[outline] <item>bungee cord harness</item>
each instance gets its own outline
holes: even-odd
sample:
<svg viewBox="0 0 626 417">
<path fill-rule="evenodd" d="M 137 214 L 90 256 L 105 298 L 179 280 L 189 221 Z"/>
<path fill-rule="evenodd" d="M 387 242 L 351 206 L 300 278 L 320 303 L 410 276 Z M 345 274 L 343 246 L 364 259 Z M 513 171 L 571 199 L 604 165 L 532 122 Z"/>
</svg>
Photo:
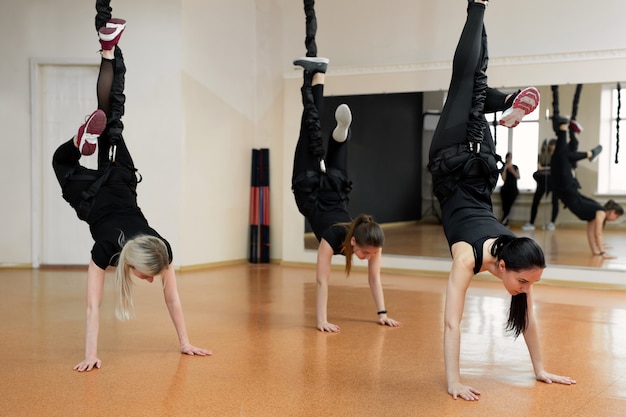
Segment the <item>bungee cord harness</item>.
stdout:
<svg viewBox="0 0 626 417">
<path fill-rule="evenodd" d="M 617 114 L 615 117 L 615 163 L 619 165 L 619 126 L 620 118 L 619 114 L 622 107 L 622 88 L 619 82 L 617 84 Z"/>
</svg>

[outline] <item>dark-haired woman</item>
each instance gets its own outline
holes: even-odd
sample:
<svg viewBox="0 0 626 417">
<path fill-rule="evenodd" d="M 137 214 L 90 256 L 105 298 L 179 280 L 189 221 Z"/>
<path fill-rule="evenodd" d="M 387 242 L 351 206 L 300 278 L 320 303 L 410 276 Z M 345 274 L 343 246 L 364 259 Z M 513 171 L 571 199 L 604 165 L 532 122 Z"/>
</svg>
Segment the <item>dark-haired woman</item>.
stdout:
<svg viewBox="0 0 626 417">
<path fill-rule="evenodd" d="M 350 139 L 351 111 L 345 103 L 337 107 L 335 114 L 337 125 L 328 141 L 328 147 L 325 158 L 320 118 L 323 113 L 323 90 L 325 73 L 328 62 L 326 58 L 306 57 L 293 62 L 304 69 L 302 92 L 303 110 L 299 137 L 295 152 L 292 182 L 292 187 L 298 209 L 308 220 L 319 243 L 317 258 L 317 328 L 324 332 L 339 332 L 341 327 L 328 321 L 327 313 L 328 287 L 332 256 L 339 254 L 346 256 L 346 274 L 350 274 L 352 255 L 368 261 L 368 281 L 376 306 L 376 313 L 380 324 L 395 327 L 402 324 L 387 316 L 380 275 L 381 258 L 384 235 L 380 226 L 369 215 L 361 215 L 353 220 L 347 211 L 348 197 L 351 187 L 347 174 L 347 143 Z"/>
<path fill-rule="evenodd" d="M 555 224 L 559 211 L 559 203 L 558 198 L 553 191 L 553 186 L 550 167 L 551 159 L 556 143 L 556 139 L 548 140 L 546 138 L 542 144 L 540 152 L 538 156 L 537 171 L 532 175 L 537 183 L 531 206 L 531 212 L 530 221 L 522 226 L 522 230 L 527 231 L 535 231 L 535 222 L 538 212 L 538 208 L 542 198 L 551 194 L 552 210 L 551 212 L 550 223 L 546 226 L 549 231 L 555 230 Z"/>
<path fill-rule="evenodd" d="M 572 161 L 569 157 L 570 149 L 567 142 L 567 132 L 571 125 L 569 120 L 564 117 L 556 117 L 553 121 L 555 131 L 557 135 L 556 147 L 551 159 L 551 175 L 553 179 L 558 197 L 570 211 L 582 220 L 587 221 L 587 235 L 588 243 L 593 255 L 610 258 L 606 253 L 603 238 L 603 229 L 606 222 L 617 220 L 624 212 L 623 207 L 611 199 L 603 206 L 594 200 L 583 195 L 579 192 L 579 182 L 574 178 Z M 595 148 L 590 152 L 594 158 L 600 152 L 601 148 Z"/>
<path fill-rule="evenodd" d="M 518 166 L 512 163 L 512 153 L 508 152 L 505 157 L 505 164 L 501 174 L 503 180 L 503 184 L 500 189 L 500 193 L 502 202 L 502 218 L 501 223 L 507 227 L 509 223 L 509 215 L 514 204 L 519 194 L 519 190 L 517 185 L 520 175 Z"/>
<path fill-rule="evenodd" d="M 450 89 L 431 145 L 429 168 L 433 177 L 433 189 L 440 203 L 444 230 L 450 247 L 453 260 L 448 282 L 445 305 L 444 354 L 448 393 L 455 399 L 478 400 L 480 394 L 478 390 L 461 382 L 459 365 L 461 326 L 466 293 L 474 275 L 486 270 L 500 279 L 512 298 L 507 327 L 515 337 L 523 333 L 529 351 L 536 379 L 547 383 L 556 382 L 566 384 L 576 383 L 570 378 L 545 372 L 541 357 L 537 327 L 532 305 L 532 285 L 539 280 L 545 267 L 545 258 L 542 250 L 536 242 L 528 238 L 517 238 L 493 216 L 491 195 L 499 174 L 494 144 L 484 113 L 513 107 L 513 111 L 504 114 L 515 116 L 516 120 L 505 120 L 503 124 L 513 127 L 519 123 L 520 117 L 531 112 L 537 106 L 539 97 L 536 89 L 525 89 L 513 98 L 503 97 L 499 105 L 494 99 L 494 91 L 487 88 L 487 41 L 483 23 L 486 1 L 469 1 L 467 18 L 454 56 Z"/>
</svg>

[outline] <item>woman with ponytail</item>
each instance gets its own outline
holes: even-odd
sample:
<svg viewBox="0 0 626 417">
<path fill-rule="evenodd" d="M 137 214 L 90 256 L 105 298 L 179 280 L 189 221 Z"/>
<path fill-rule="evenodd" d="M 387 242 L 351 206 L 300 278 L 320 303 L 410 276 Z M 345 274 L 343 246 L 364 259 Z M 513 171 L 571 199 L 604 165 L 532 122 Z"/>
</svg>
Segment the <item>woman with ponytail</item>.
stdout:
<svg viewBox="0 0 626 417">
<path fill-rule="evenodd" d="M 454 57 L 451 83 L 438 125 L 435 131 L 430 151 L 429 169 L 433 177 L 433 190 L 441 206 L 443 226 L 453 259 L 446 292 L 444 319 L 444 358 L 448 392 L 454 399 L 479 400 L 480 391 L 461 382 L 460 367 L 461 324 L 467 291 L 474 275 L 486 270 L 501 280 L 505 288 L 513 297 L 506 327 L 516 337 L 522 334 L 528 347 L 536 379 L 548 383 L 575 384 L 571 378 L 548 373 L 543 368 L 536 321 L 532 307 L 532 285 L 539 280 L 545 267 L 544 251 L 530 238 L 518 238 L 499 222 L 493 214 L 491 196 L 500 171 L 496 163 L 499 159 L 495 152 L 494 143 L 484 113 L 506 110 L 499 124 L 514 128 L 524 116 L 535 109 L 539 100 L 538 90 L 530 87 L 510 97 L 487 87 L 487 38 L 483 23 L 487 0 L 469 0 L 467 18 Z"/>
<path fill-rule="evenodd" d="M 155 276 L 161 275 L 165 301 L 179 339 L 181 352 L 190 355 L 211 355 L 210 351 L 190 345 L 177 287 L 175 271 L 172 265 L 172 253 L 169 243 L 150 227 L 137 204 L 136 190 L 138 181 L 134 165 L 122 135 L 123 125 L 121 119 L 124 112 L 125 95 L 123 94 L 126 70 L 121 50 L 117 45 L 127 22 L 121 19 L 112 19 L 109 0 L 96 0 L 97 15 L 95 21 L 102 50 L 101 64 L 97 84 L 98 109 L 91 114 L 72 139 L 62 144 L 56 151 L 53 158 L 53 167 L 63 192 L 63 197 L 76 211 L 78 217 L 88 223 L 94 241 L 87 275 L 87 312 L 85 358 L 73 368 L 80 372 L 100 368 L 102 363 L 98 357 L 97 350 L 100 308 L 103 299 L 105 270 L 109 265 L 117 266 L 116 279 L 118 298 L 115 315 L 123 321 L 133 316 L 132 288 L 132 276 L 152 283 Z M 94 154 L 97 148 L 98 170 L 89 169 L 79 164 L 80 156 Z"/>
<path fill-rule="evenodd" d="M 304 69 L 302 92 L 302 97 L 304 106 L 299 137 L 295 152 L 292 182 L 292 187 L 298 209 L 308 220 L 320 244 L 318 248 L 316 277 L 317 283 L 317 328 L 324 332 L 340 332 L 340 326 L 329 322 L 327 316 L 328 286 L 332 256 L 339 254 L 346 256 L 346 274 L 350 274 L 352 255 L 368 261 L 368 281 L 375 302 L 378 321 L 381 325 L 396 327 L 402 324 L 387 316 L 380 275 L 380 266 L 384 235 L 380 226 L 369 215 L 361 215 L 352 220 L 347 210 L 348 200 L 351 184 L 347 176 L 347 143 L 350 139 L 351 112 L 347 105 L 343 104 L 337 107 L 335 114 L 337 125 L 328 141 L 328 150 L 324 159 L 320 116 L 323 112 L 323 89 L 325 72 L 328 64 L 328 59 L 308 56 L 293 62 Z"/>
<path fill-rule="evenodd" d="M 567 117 L 555 115 L 553 119 L 553 127 L 557 137 L 556 147 L 551 159 L 551 175 L 554 181 L 555 187 L 554 191 L 567 208 L 580 219 L 587 222 L 587 238 L 592 255 L 604 258 L 612 258 L 607 254 L 603 238 L 603 229 L 607 221 L 614 221 L 623 215 L 624 211 L 620 204 L 611 199 L 603 205 L 596 201 L 581 194 L 579 190 L 580 186 L 573 173 L 575 164 L 569 156 L 571 152 L 567 142 L 567 132 L 570 131 L 571 139 L 576 140 L 572 131 L 572 123 Z M 590 157 L 595 157 L 602 150 L 597 147 L 589 151 Z"/>
</svg>

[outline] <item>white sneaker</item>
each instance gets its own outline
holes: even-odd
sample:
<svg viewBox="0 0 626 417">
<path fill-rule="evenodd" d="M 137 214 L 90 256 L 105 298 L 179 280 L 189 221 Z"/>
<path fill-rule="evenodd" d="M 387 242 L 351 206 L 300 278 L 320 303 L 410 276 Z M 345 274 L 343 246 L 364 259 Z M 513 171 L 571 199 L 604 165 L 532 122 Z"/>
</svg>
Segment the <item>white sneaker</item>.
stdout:
<svg viewBox="0 0 626 417">
<path fill-rule="evenodd" d="M 337 107 L 335 113 L 335 117 L 337 125 L 333 131 L 332 136 L 335 141 L 340 142 L 344 142 L 347 138 L 349 129 L 352 119 L 351 111 L 347 104 L 342 104 Z"/>
<path fill-rule="evenodd" d="M 530 223 L 527 223 L 522 226 L 522 230 L 527 231 L 534 231 L 535 229 L 535 225 Z"/>
<path fill-rule="evenodd" d="M 547 230 L 552 231 L 556 230 L 555 229 L 555 224 L 552 222 L 550 222 L 547 227 Z"/>
</svg>

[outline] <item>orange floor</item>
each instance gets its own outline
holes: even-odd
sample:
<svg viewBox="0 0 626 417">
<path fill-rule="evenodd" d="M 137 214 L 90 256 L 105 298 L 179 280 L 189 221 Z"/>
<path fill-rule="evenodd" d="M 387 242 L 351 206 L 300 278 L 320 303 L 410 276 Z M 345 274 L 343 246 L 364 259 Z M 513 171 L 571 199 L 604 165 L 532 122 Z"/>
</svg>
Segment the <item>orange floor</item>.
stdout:
<svg viewBox="0 0 626 417">
<path fill-rule="evenodd" d="M 71 369 L 83 356 L 85 272 L 73 270 L 0 270 L 0 310 L 2 337 L 0 344 L 0 416 L 433 416 L 626 416 L 626 294 L 618 291 L 571 289 L 538 284 L 535 289 L 543 355 L 547 370 L 576 378 L 577 386 L 549 385 L 535 382 L 523 339 L 515 341 L 502 332 L 509 298 L 500 283 L 476 280 L 468 294 L 462 341 L 461 367 L 463 379 L 483 392 L 480 402 L 454 401 L 445 391 L 442 350 L 442 317 L 446 277 L 384 275 L 385 295 L 390 316 L 405 323 L 400 329 L 377 326 L 375 310 L 364 273 L 358 272 L 346 279 L 339 270 L 332 273 L 329 304 L 329 319 L 343 328 L 341 334 L 325 334 L 315 330 L 315 298 L 314 269 L 272 265 L 241 265 L 179 274 L 179 285 L 192 342 L 215 351 L 212 357 L 191 357 L 179 355 L 176 335 L 169 320 L 158 284 L 138 283 L 136 293 L 137 319 L 128 323 L 114 320 L 112 274 L 108 273 L 100 331 L 99 356 L 103 361 L 102 369 L 82 374 Z"/>
</svg>

